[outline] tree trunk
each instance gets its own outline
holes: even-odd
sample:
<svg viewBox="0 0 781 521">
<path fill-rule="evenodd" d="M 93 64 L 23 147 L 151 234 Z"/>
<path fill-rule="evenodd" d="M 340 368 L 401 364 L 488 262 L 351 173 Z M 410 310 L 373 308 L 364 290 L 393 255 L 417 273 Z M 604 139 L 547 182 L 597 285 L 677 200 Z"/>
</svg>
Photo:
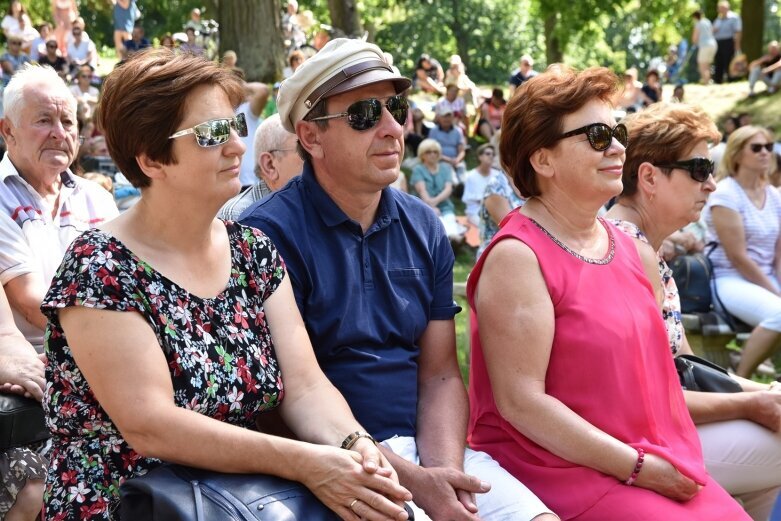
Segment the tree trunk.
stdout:
<svg viewBox="0 0 781 521">
<path fill-rule="evenodd" d="M 764 0 L 743 0 L 741 15 L 743 23 L 743 27 L 741 47 L 746 54 L 749 61 L 757 58 L 764 54 L 763 43 L 763 37 L 765 10 Z"/>
<path fill-rule="evenodd" d="M 546 45 L 546 60 L 548 66 L 554 63 L 559 63 L 563 62 L 563 52 L 561 48 L 560 41 L 556 33 L 557 17 L 557 13 L 550 13 L 545 17 L 544 26 L 544 33 Z"/>
<path fill-rule="evenodd" d="M 470 32 L 466 30 L 461 11 L 463 6 L 460 0 L 451 0 L 452 15 L 450 28 L 456 41 L 457 51 L 468 71 L 471 64 L 468 52 L 471 46 Z"/>
<path fill-rule="evenodd" d="M 332 25 L 344 32 L 345 35 L 353 37 L 360 37 L 364 34 L 359 11 L 356 0 L 328 0 L 328 4 L 331 18 Z"/>
<path fill-rule="evenodd" d="M 280 13 L 280 0 L 232 0 L 219 2 L 220 46 L 221 54 L 228 50 L 234 50 L 238 56 L 238 66 L 244 70 L 247 81 L 258 81 L 272 83 L 281 77 L 281 72 L 284 66 L 284 50 L 282 37 Z"/>
</svg>

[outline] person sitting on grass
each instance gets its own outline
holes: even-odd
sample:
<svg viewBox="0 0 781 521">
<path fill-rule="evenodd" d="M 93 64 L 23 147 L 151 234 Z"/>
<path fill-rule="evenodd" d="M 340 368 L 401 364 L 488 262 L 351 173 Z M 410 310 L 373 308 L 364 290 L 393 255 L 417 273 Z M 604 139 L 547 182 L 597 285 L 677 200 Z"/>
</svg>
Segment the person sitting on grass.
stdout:
<svg viewBox="0 0 781 521">
<path fill-rule="evenodd" d="M 768 45 L 768 53 L 753 61 L 749 65 L 749 96 L 755 96 L 754 89 L 757 81 L 761 80 L 767 85 L 768 93 L 773 94 L 781 84 L 781 49 L 778 41 L 773 40 Z"/>
<path fill-rule="evenodd" d="M 465 205 L 465 213 L 470 223 L 476 226 L 480 226 L 480 210 L 487 186 L 493 176 L 501 173 L 493 168 L 493 163 L 496 153 L 495 147 L 491 144 L 487 143 L 478 147 L 477 152 L 478 163 L 477 167 L 467 173 L 462 198 Z"/>
<path fill-rule="evenodd" d="M 466 167 L 464 161 L 466 150 L 466 140 L 463 131 L 458 127 L 454 125 L 454 115 L 452 110 L 447 106 L 441 106 L 437 112 L 437 117 L 436 126 L 429 131 L 428 138 L 437 141 L 441 147 L 441 155 L 439 160 L 449 165 L 453 171 L 453 176 L 452 181 L 454 186 L 462 183 L 465 177 Z"/>
<path fill-rule="evenodd" d="M 501 127 L 503 114 L 507 103 L 504 98 L 504 94 L 501 88 L 494 88 L 490 98 L 483 103 L 480 108 L 480 115 L 476 130 L 476 134 L 490 141 L 494 135 Z"/>
<path fill-rule="evenodd" d="M 433 139 L 425 139 L 418 147 L 418 157 L 421 162 L 413 168 L 410 183 L 414 188 L 417 194 L 428 206 L 432 208 L 442 222 L 446 234 L 451 241 L 460 242 L 463 238 L 464 231 L 462 226 L 456 221 L 454 204 L 450 198 L 453 187 L 451 180 L 452 170 L 446 163 L 440 161 L 441 157 L 441 145 Z"/>
</svg>

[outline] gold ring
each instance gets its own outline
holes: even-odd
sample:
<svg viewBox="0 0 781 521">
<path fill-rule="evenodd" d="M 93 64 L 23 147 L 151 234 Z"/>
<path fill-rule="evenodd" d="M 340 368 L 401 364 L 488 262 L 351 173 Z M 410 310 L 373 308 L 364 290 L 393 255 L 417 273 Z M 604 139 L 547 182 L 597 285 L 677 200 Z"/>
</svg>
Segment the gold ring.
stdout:
<svg viewBox="0 0 781 521">
<path fill-rule="evenodd" d="M 350 503 L 349 508 L 352 512 L 354 506 L 358 501 L 358 499 L 356 498 Z"/>
</svg>

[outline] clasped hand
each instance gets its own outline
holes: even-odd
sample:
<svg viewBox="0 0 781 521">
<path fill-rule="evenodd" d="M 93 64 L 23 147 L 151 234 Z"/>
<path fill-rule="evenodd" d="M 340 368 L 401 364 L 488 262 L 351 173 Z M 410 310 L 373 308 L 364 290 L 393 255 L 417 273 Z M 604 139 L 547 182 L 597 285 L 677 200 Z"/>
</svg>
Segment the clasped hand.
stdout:
<svg viewBox="0 0 781 521">
<path fill-rule="evenodd" d="M 28 398 L 33 398 L 39 401 L 42 400 L 45 386 L 45 368 L 44 363 L 45 355 L 32 355 L 26 356 L 3 356 L 0 365 L 0 391 L 13 393 L 22 395 Z"/>
<path fill-rule="evenodd" d="M 403 504 L 412 499 L 412 494 L 399 484 L 396 473 L 376 446 L 369 440 L 363 439 L 356 442 L 351 451 L 319 445 L 317 455 L 313 460 L 302 481 L 321 501 L 345 520 L 356 521 L 363 519 L 371 521 L 404 521 L 408 517 Z"/>
<path fill-rule="evenodd" d="M 482 481 L 478 477 L 468 475 L 453 468 L 439 467 L 420 467 L 419 477 L 415 480 L 413 500 L 417 506 L 421 508 L 433 519 L 442 519 L 450 521 L 480 521 L 474 495 L 478 493 L 487 493 L 490 489 L 490 484 Z"/>
</svg>

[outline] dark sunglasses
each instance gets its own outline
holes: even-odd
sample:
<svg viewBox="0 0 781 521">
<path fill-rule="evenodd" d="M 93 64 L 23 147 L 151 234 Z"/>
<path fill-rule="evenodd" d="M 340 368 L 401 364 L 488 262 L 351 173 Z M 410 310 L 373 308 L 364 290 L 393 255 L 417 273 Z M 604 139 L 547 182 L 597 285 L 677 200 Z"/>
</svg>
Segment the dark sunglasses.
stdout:
<svg viewBox="0 0 781 521">
<path fill-rule="evenodd" d="M 586 134 L 590 145 L 595 151 L 604 151 L 609 148 L 614 137 L 625 149 L 628 145 L 628 131 L 624 124 L 618 124 L 611 129 L 606 123 L 594 123 L 565 133 L 558 137 L 560 139 L 581 134 Z"/>
<path fill-rule="evenodd" d="M 755 144 L 750 144 L 750 148 L 752 152 L 756 153 L 760 153 L 763 148 L 768 152 L 772 152 L 773 148 L 773 143 L 767 143 L 763 144 L 753 143 Z"/>
<path fill-rule="evenodd" d="M 674 162 L 665 164 L 655 165 L 661 168 L 682 169 L 687 171 L 693 180 L 701 183 L 707 181 L 714 171 L 715 167 L 715 163 L 709 159 L 698 157 L 687 160 Z"/>
<path fill-rule="evenodd" d="M 348 107 L 346 112 L 318 117 L 310 119 L 309 121 L 327 120 L 336 118 L 347 117 L 348 125 L 353 129 L 359 131 L 367 130 L 372 128 L 381 120 L 383 104 L 381 100 L 374 98 L 360 100 L 352 104 Z M 409 107 L 407 98 L 402 95 L 396 95 L 388 98 L 384 105 L 388 110 L 395 121 L 402 126 L 406 121 Z"/>
<path fill-rule="evenodd" d="M 54 44 L 46 44 L 46 47 L 49 48 L 57 48 L 57 44 L 56 43 Z"/>
<path fill-rule="evenodd" d="M 211 147 L 221 145 L 227 142 L 230 137 L 231 126 L 237 133 L 241 137 L 247 137 L 248 131 L 244 113 L 239 113 L 235 117 L 227 118 L 213 119 L 197 125 L 191 128 L 178 131 L 168 138 L 173 139 L 190 134 L 195 134 L 197 144 L 201 147 Z"/>
</svg>

